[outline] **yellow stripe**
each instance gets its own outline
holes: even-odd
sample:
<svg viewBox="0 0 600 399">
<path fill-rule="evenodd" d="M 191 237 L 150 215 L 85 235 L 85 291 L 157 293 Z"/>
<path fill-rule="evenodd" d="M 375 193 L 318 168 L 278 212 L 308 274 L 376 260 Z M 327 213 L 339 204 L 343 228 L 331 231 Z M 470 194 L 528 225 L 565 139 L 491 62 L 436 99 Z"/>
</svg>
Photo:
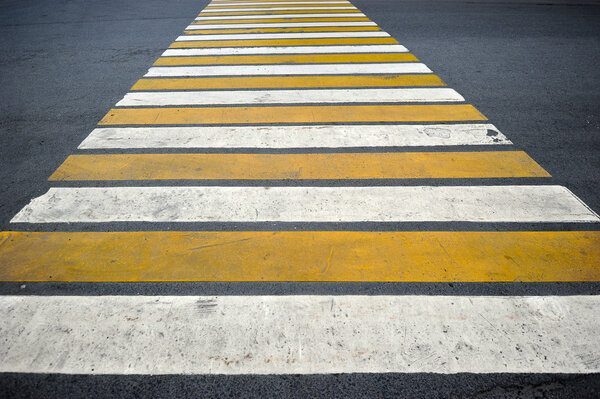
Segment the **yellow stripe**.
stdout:
<svg viewBox="0 0 600 399">
<path fill-rule="evenodd" d="M 0 281 L 85 281 L 92 282 L 173 281 L 337 281 L 460 282 L 515 282 L 600 281 L 600 231 L 584 232 L 104 232 L 50 233 L 8 232 L 0 233 Z"/>
<path fill-rule="evenodd" d="M 178 179 L 299 179 L 402 179 L 425 178 L 494 178 L 517 177 L 547 177 L 551 176 L 523 151 L 511 151 L 491 152 L 427 152 L 405 153 L 339 153 L 317 154 L 128 154 L 94 155 L 70 155 L 48 180 L 55 181 L 88 180 L 155 180 Z"/>
<path fill-rule="evenodd" d="M 274 33 L 297 32 L 335 32 L 358 31 L 381 31 L 380 27 L 370 26 L 365 27 L 317 27 L 295 28 L 255 28 L 233 29 L 218 29 L 196 30 L 187 30 L 183 33 L 189 35 L 194 34 L 226 34 L 249 33 Z"/>
<path fill-rule="evenodd" d="M 375 54 L 372 53 L 368 54 L 323 54 L 281 55 L 218 56 L 182 57 L 163 57 L 158 59 L 153 65 L 158 66 L 189 65 L 223 65 L 228 64 L 232 65 L 241 64 L 291 64 L 314 63 L 354 63 L 383 62 L 396 62 L 419 61 L 414 55 L 406 53 L 391 53 Z"/>
<path fill-rule="evenodd" d="M 206 13 L 202 12 L 197 16 L 217 16 L 240 15 L 266 15 L 289 14 L 296 14 L 300 13 L 305 14 L 312 14 L 316 13 L 321 14 L 326 13 L 330 14 L 343 13 L 363 13 L 357 9 L 343 9 L 341 10 L 298 10 L 276 11 L 250 11 L 224 12 L 214 12 Z"/>
<path fill-rule="evenodd" d="M 196 48 L 200 47 L 204 48 L 209 47 L 242 47 L 265 46 L 286 46 L 319 45 L 348 45 L 371 44 L 395 44 L 399 42 L 390 37 L 384 37 L 382 38 L 333 38 L 311 39 L 284 39 L 262 40 L 227 40 L 205 41 L 195 41 L 175 42 L 168 47 L 171 48 Z"/>
<path fill-rule="evenodd" d="M 169 78 L 140 79 L 130 90 L 174 90 L 197 89 L 268 88 L 291 88 L 314 87 L 381 87 L 412 86 L 445 86 L 444 82 L 438 77 L 430 74 L 424 75 L 384 75 L 330 76 L 280 76 L 211 78 L 181 78 L 177 79 Z"/>
<path fill-rule="evenodd" d="M 199 21 L 195 21 L 190 24 L 194 25 L 221 24 L 257 23 L 300 22 L 341 22 L 364 21 L 371 21 L 365 17 L 347 17 L 345 18 L 305 18 L 277 19 L 249 19 L 227 20 L 217 20 Z"/>
<path fill-rule="evenodd" d="M 275 106 L 253 107 L 213 107 L 191 108 L 127 108 L 111 109 L 99 123 L 101 125 L 157 125 L 180 124 L 237 124 L 260 123 L 319 123 L 342 122 L 416 122 L 439 121 L 473 121 L 488 120 L 470 104 L 452 105 L 363 105 L 341 106 Z"/>
</svg>

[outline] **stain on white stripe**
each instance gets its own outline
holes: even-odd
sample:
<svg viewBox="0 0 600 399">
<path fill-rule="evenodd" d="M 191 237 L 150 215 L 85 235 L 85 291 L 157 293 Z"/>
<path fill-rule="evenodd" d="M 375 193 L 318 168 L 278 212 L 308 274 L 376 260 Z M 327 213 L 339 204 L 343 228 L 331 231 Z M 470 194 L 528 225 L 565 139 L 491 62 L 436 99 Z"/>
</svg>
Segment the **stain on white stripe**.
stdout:
<svg viewBox="0 0 600 399">
<path fill-rule="evenodd" d="M 303 14 L 298 14 L 254 15 L 244 15 L 222 16 L 207 16 L 197 17 L 194 19 L 198 21 L 211 20 L 220 20 L 253 19 L 279 19 L 302 18 L 339 18 L 350 17 L 354 18 L 361 17 L 366 17 L 366 15 L 362 13 L 349 13 L 321 14 L 311 13 L 313 14 L 301 13 Z"/>
<path fill-rule="evenodd" d="M 432 146 L 457 145 L 482 145 L 513 144 L 491 124 L 441 124 L 439 125 L 361 125 L 277 126 L 156 127 L 102 128 L 94 129 L 88 137 L 79 145 L 78 149 L 143 148 L 312 148 Z"/>
<path fill-rule="evenodd" d="M 162 186 L 154 187 L 51 188 L 47 193 L 31 201 L 10 221 L 30 223 L 142 221 L 151 222 L 375 222 L 441 222 L 458 221 L 481 222 L 599 222 L 599 217 L 563 186 L 398 186 L 352 187 L 198 187 Z"/>
<path fill-rule="evenodd" d="M 184 296 L 0 296 L 0 372 L 83 374 L 293 374 L 372 373 L 595 373 L 600 372 L 599 296 L 528 296 L 522 297 L 456 296 L 228 296 L 208 297 Z"/>
<path fill-rule="evenodd" d="M 244 6 L 267 5 L 303 5 L 310 4 L 314 5 L 323 4 L 340 4 L 351 5 L 351 3 L 347 1 L 317 1 L 295 2 L 296 1 L 288 2 L 283 1 L 281 2 L 254 2 L 242 3 L 220 2 L 217 4 L 209 4 L 206 8 L 212 8 L 228 6 L 238 6 L 242 5 Z"/>
<path fill-rule="evenodd" d="M 270 104 L 329 103 L 380 103 L 413 102 L 451 102 L 464 101 L 463 97 L 453 89 L 447 88 L 386 88 L 382 89 L 319 89 L 297 90 L 238 90 L 155 92 L 134 92 L 128 93 L 115 106 L 166 106 L 189 105 L 210 105 L 217 104 L 222 105 L 245 104 Z"/>
<path fill-rule="evenodd" d="M 221 34 L 199 35 L 189 35 L 179 36 L 175 41 L 202 41 L 225 40 L 250 40 L 273 39 L 306 38 L 343 38 L 348 37 L 352 38 L 365 37 L 387 37 L 391 36 L 387 32 L 379 31 L 357 31 L 355 32 L 309 32 L 287 33 L 270 33 L 248 34 Z"/>
<path fill-rule="evenodd" d="M 404 46 L 397 44 L 391 44 L 389 45 L 367 45 L 325 46 L 294 46 L 276 47 L 272 46 L 258 47 L 242 47 L 220 48 L 201 48 L 167 49 L 161 56 L 190 56 L 213 55 L 231 55 L 254 54 L 322 54 L 345 53 L 398 53 L 409 52 Z"/>
<path fill-rule="evenodd" d="M 357 9 L 353 6 L 343 6 L 321 7 L 312 7 L 276 7 L 254 8 L 238 8 L 216 9 L 204 9 L 200 14 L 220 12 L 239 12 L 262 11 L 297 11 L 301 12 L 307 10 L 342 10 Z"/>
<path fill-rule="evenodd" d="M 292 22 L 276 23 L 249 23 L 227 24 L 217 24 L 195 25 L 191 25 L 187 26 L 186 30 L 196 30 L 219 29 L 230 29 L 253 28 L 281 28 L 304 27 L 337 27 L 360 26 L 377 26 L 374 22 L 364 21 L 352 21 L 350 22 L 298 22 L 290 23 Z"/>
</svg>

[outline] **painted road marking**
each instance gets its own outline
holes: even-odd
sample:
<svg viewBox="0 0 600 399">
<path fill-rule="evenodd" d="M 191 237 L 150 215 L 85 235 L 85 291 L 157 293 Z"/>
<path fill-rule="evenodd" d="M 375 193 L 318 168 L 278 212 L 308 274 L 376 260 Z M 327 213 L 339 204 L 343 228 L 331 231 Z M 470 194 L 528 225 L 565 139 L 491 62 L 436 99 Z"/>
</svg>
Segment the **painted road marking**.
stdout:
<svg viewBox="0 0 600 399">
<path fill-rule="evenodd" d="M 377 75 L 315 76 L 269 76 L 247 77 L 212 77 L 167 79 L 163 78 L 141 79 L 135 83 L 131 90 L 163 90 L 206 89 L 265 88 L 272 88 L 313 87 L 317 88 L 338 87 L 387 87 L 410 86 L 445 86 L 444 82 L 435 75 L 398 75 L 382 74 Z"/>
<path fill-rule="evenodd" d="M 279 15 L 275 18 L 283 19 L 294 18 L 325 18 L 327 21 L 333 18 L 343 20 L 347 20 L 346 16 L 351 20 L 355 18 L 359 18 L 362 20 L 369 20 L 365 14 L 353 12 L 348 14 L 340 13 L 334 15 L 328 14 L 290 14 Z M 248 17 L 241 15 L 236 16 L 206 16 L 196 17 L 194 21 L 222 20 L 235 20 L 251 18 L 254 19 L 271 19 L 274 17 L 270 15 L 257 15 Z"/>
<path fill-rule="evenodd" d="M 467 372 L 474 373 L 594 373 L 600 371 L 600 341 L 598 337 L 600 296 L 532 296 L 528 297 L 444 296 L 232 296 L 210 297 L 184 296 L 0 296 L 0 338 L 4 344 L 0 372 L 96 374 L 279 374 L 424 372 L 447 373 Z"/>
<path fill-rule="evenodd" d="M 217 65 L 221 64 L 226 65 L 255 64 L 295 64 L 318 63 L 344 63 L 359 62 L 363 63 L 390 62 L 400 62 L 419 61 L 416 57 L 409 53 L 391 53 L 375 54 L 371 53 L 369 54 L 326 54 L 266 55 L 233 56 L 167 57 L 161 57 L 153 65 L 158 66 L 199 65 Z"/>
<path fill-rule="evenodd" d="M 404 53 L 409 51 L 403 46 L 396 43 L 391 45 L 373 45 L 317 46 L 296 46 L 278 47 L 274 46 L 270 47 L 244 47 L 222 48 L 201 48 L 179 49 L 168 49 L 163 52 L 162 56 L 194 56 L 217 55 L 233 55 L 256 54 L 303 54 L 346 53 Z"/>
<path fill-rule="evenodd" d="M 89 223 L 122 221 L 171 222 L 421 222 L 448 222 L 452 221 L 487 222 L 600 222 L 599 217 L 567 189 L 561 186 L 541 186 L 389 186 L 367 187 L 232 187 L 194 186 L 59 188 L 50 188 L 46 194 L 34 199 L 12 219 L 11 223 Z"/>
<path fill-rule="evenodd" d="M 243 15 L 247 16 L 262 15 L 271 15 L 277 17 L 281 15 L 290 14 L 294 14 L 300 12 L 308 15 L 312 14 L 325 13 L 334 16 L 338 14 L 345 13 L 351 13 L 362 14 L 361 10 L 355 9 L 330 10 L 323 8 L 313 9 L 309 9 L 305 8 L 301 10 L 296 8 L 288 11 L 252 11 L 234 12 L 230 11 L 218 12 L 220 10 L 214 10 L 214 12 L 208 13 L 201 12 L 198 16 L 220 16 Z"/>
<path fill-rule="evenodd" d="M 284 6 L 284 9 L 296 8 L 301 9 L 313 9 L 317 8 L 332 9 L 338 9 L 339 7 L 348 8 L 357 8 L 348 2 L 268 2 L 264 3 L 256 2 L 254 3 L 237 4 L 233 3 L 210 4 L 202 11 L 210 11 L 214 10 L 225 11 L 232 10 L 239 11 L 239 7 L 256 9 L 257 8 L 270 10 L 271 9 L 283 9 L 280 7 Z"/>
<path fill-rule="evenodd" d="M 175 41 L 203 41 L 230 40 L 275 39 L 298 38 L 330 38 L 353 37 L 389 37 L 388 33 L 381 31 L 365 32 L 344 32 L 300 33 L 276 33 L 270 34 L 266 33 L 260 34 L 240 34 L 210 35 L 193 35 L 179 36 Z"/>
<path fill-rule="evenodd" d="M 162 92 L 137 92 L 127 93 L 123 99 L 118 102 L 115 106 L 163 106 L 186 105 L 207 105 L 220 104 L 224 105 L 245 104 L 275 104 L 316 103 L 320 104 L 331 103 L 382 103 L 405 102 L 461 102 L 465 99 L 451 88 L 378 88 L 376 89 L 329 89 L 321 90 L 317 89 L 301 90 L 270 90 L 208 91 Z"/>
<path fill-rule="evenodd" d="M 300 11 L 309 10 L 353 10 L 351 9 L 358 10 L 353 6 L 328 6 L 318 7 L 314 6 L 302 7 L 292 7 L 289 6 L 285 7 L 259 7 L 237 8 L 231 8 L 227 7 L 219 8 L 211 8 L 213 9 L 205 8 L 201 14 L 223 12 L 241 12 L 264 11 L 269 12 L 276 11 L 285 11 L 292 10 L 296 12 Z"/>
<path fill-rule="evenodd" d="M 87 282 L 180 281 L 361 281 L 384 282 L 516 282 L 600 281 L 600 231 L 536 232 L 354 232 L 345 231 L 305 232 L 227 232 L 158 231 L 150 232 L 0 232 L 2 247 L 0 251 L 0 281 L 76 281 Z"/>
<path fill-rule="evenodd" d="M 313 39 L 294 39 L 268 40 L 229 40 L 177 42 L 172 43 L 169 47 L 170 49 L 185 48 L 208 48 L 212 47 L 217 48 L 240 47 L 283 46 L 303 46 L 326 45 L 350 45 L 373 44 L 397 44 L 396 40 L 390 37 L 382 38 L 335 38 Z"/>
<path fill-rule="evenodd" d="M 266 5 L 303 5 L 310 4 L 314 5 L 325 4 L 345 4 L 347 5 L 352 3 L 345 1 L 286 1 L 281 2 L 246 2 L 242 3 L 234 2 L 218 2 L 214 4 L 212 2 L 206 7 L 209 8 L 227 7 L 230 6 L 239 7 L 241 3 L 243 6 Z"/>
<path fill-rule="evenodd" d="M 195 35 L 204 34 L 241 33 L 256 33 L 279 32 L 332 32 L 355 31 L 380 31 L 380 28 L 373 26 L 366 26 L 362 27 L 316 27 L 294 28 L 261 28 L 223 29 L 225 28 L 217 29 L 195 30 L 188 30 L 184 31 L 185 35 L 191 34 Z"/>
<path fill-rule="evenodd" d="M 145 125 L 200 124 L 254 124 L 277 123 L 325 123 L 340 122 L 344 123 L 379 122 L 426 122 L 463 121 L 483 121 L 487 119 L 470 104 L 443 104 L 441 105 L 383 105 L 277 106 L 214 107 L 192 108 L 119 108 L 111 109 L 98 125 Z"/>
<path fill-rule="evenodd" d="M 445 125 L 344 125 L 296 126 L 255 126 L 167 127 L 105 128 L 96 128 L 77 148 L 84 149 L 135 148 L 312 148 L 374 147 L 481 145 L 494 145 L 513 144 L 491 124 L 459 124 Z"/>
<path fill-rule="evenodd" d="M 290 15 L 284 15 L 282 19 L 278 17 L 274 18 L 272 17 L 267 19 L 253 18 L 256 16 L 247 16 L 237 20 L 232 20 L 216 19 L 221 17 L 217 17 L 213 20 L 203 21 L 197 21 L 191 22 L 192 25 L 215 24 L 228 24 L 251 23 L 282 23 L 305 22 L 334 22 L 363 21 L 371 21 L 365 17 L 349 17 L 345 18 L 333 17 L 316 18 L 314 17 L 292 18 L 286 19 Z M 267 17 L 265 16 L 257 16 L 260 17 Z"/>
<path fill-rule="evenodd" d="M 361 63 L 339 64 L 305 64 L 273 65 L 264 64 L 258 65 L 201 66 L 163 67 L 151 67 L 143 77 L 173 77 L 210 76 L 261 75 L 329 75 L 352 74 L 397 74 L 432 73 L 430 69 L 422 63 L 403 63 Z M 306 95 L 299 91 L 295 91 L 297 96 Z M 358 90 L 371 90 L 369 89 L 355 89 Z"/>
<path fill-rule="evenodd" d="M 490 178 L 523 177 L 549 177 L 551 176 L 523 151 L 511 151 L 491 152 L 482 152 L 347 153 L 305 154 L 116 154 L 70 155 L 48 180 L 139 180 L 194 179 L 295 179 L 399 179 L 422 178 Z"/>
<path fill-rule="evenodd" d="M 369 26 L 374 27 L 378 26 L 373 22 L 350 21 L 352 22 L 301 22 L 297 23 L 293 22 L 275 23 L 247 23 L 225 24 L 206 24 L 202 25 L 198 24 L 192 24 L 186 27 L 186 30 L 224 29 L 255 28 L 273 28 L 314 27 L 364 27 Z"/>
</svg>

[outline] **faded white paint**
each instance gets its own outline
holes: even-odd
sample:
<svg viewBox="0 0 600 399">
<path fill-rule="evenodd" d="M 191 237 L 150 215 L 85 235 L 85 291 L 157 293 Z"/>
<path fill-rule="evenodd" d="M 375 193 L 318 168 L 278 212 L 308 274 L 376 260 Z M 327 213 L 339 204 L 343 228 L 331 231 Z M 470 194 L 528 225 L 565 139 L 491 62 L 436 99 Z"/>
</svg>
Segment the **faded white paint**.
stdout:
<svg viewBox="0 0 600 399">
<path fill-rule="evenodd" d="M 0 372 L 91 374 L 250 374 L 407 373 L 600 373 L 600 296 L 531 296 L 527 297 L 451 296 L 231 296 L 209 297 L 183 296 L 70 296 L 66 297 L 2 296 L 0 303 Z"/>
<path fill-rule="evenodd" d="M 356 46 L 352 45 L 340 46 L 331 46 L 327 45 L 321 46 L 288 46 L 278 47 L 274 46 L 256 47 L 207 48 L 167 49 L 161 56 L 191 56 L 214 55 L 231 55 L 254 54 L 305 54 L 350 53 L 403 53 L 408 51 L 403 45 L 362 45 Z"/>
<path fill-rule="evenodd" d="M 252 75 L 329 75 L 352 74 L 387 74 L 428 73 L 432 72 L 428 67 L 421 63 L 350 63 L 348 64 L 280 64 L 254 65 L 227 65 L 203 66 L 151 67 L 145 77 L 203 76 L 229 76 Z"/>
<path fill-rule="evenodd" d="M 351 18 L 361 17 L 363 18 L 367 16 L 362 13 L 355 13 L 336 13 L 332 15 L 331 13 L 323 14 L 319 14 L 315 13 L 309 14 L 305 13 L 299 14 L 280 14 L 272 15 L 274 14 L 266 15 L 244 15 L 222 16 L 207 16 L 197 17 L 194 19 L 198 21 L 209 20 L 229 20 L 242 19 L 240 20 L 249 19 L 279 19 L 302 18 L 338 18 L 353 17 Z"/>
<path fill-rule="evenodd" d="M 241 3 L 237 2 L 219 2 L 216 4 L 209 4 L 206 8 L 212 8 L 230 6 L 245 6 L 266 5 L 304 5 L 308 4 L 312 5 L 325 4 L 340 4 L 351 5 L 351 3 L 347 1 L 306 1 L 302 2 L 294 1 L 283 2 L 247 2 Z"/>
<path fill-rule="evenodd" d="M 233 187 L 197 186 L 62 188 L 51 188 L 46 194 L 34 199 L 10 221 L 30 223 L 142 221 L 153 222 L 405 222 L 441 222 L 458 221 L 481 222 L 599 222 L 598 216 L 568 190 L 561 186 L 382 186 L 360 187 Z"/>
<path fill-rule="evenodd" d="M 351 21 L 349 22 L 298 22 L 290 23 L 292 22 L 278 23 L 249 23 L 227 24 L 217 24 L 195 25 L 191 25 L 187 26 L 186 30 L 195 30 L 218 29 L 230 29 L 253 28 L 280 28 L 303 27 L 337 27 L 360 26 L 377 26 L 374 22 L 366 21 Z"/>
<path fill-rule="evenodd" d="M 100 128 L 94 129 L 78 148 L 83 149 L 136 148 L 313 148 L 419 146 L 436 146 L 513 144 L 491 124 L 442 124 L 440 125 L 330 125 L 308 126 L 242 126 L 150 127 Z"/>
<path fill-rule="evenodd" d="M 234 90 L 158 92 L 128 92 L 123 99 L 118 102 L 115 106 L 165 106 L 188 105 L 202 105 L 265 104 L 284 104 L 317 103 L 321 104 L 332 103 L 392 103 L 415 102 L 457 102 L 464 101 L 463 97 L 454 90 L 449 88 L 387 88 L 383 89 L 319 89 L 297 90 Z"/>
<path fill-rule="evenodd" d="M 310 38 L 324 38 L 363 37 L 390 37 L 388 33 L 381 31 L 359 31 L 355 32 L 308 32 L 286 33 L 271 33 L 249 34 L 220 34 L 198 35 L 189 35 L 179 36 L 175 41 L 203 41 L 226 40 L 254 40 L 277 39 Z"/>
<path fill-rule="evenodd" d="M 233 8 L 221 9 L 217 8 L 209 9 L 204 9 L 200 14 L 200 15 L 208 13 L 223 12 L 254 12 L 258 11 L 262 12 L 277 11 L 297 11 L 301 12 L 306 10 L 344 10 L 357 9 L 353 6 L 342 6 L 320 7 L 316 7 L 308 6 L 306 7 L 270 7 L 258 8 L 254 7 L 244 8 Z"/>
</svg>

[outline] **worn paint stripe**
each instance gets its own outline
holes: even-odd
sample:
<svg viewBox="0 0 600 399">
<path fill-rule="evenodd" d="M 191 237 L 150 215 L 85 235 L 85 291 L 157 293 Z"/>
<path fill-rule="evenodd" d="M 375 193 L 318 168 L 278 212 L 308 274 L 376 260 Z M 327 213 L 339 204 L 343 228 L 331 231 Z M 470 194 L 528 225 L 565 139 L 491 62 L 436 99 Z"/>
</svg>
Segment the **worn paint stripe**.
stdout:
<svg viewBox="0 0 600 399">
<path fill-rule="evenodd" d="M 46 194 L 34 199 L 12 219 L 11 223 L 53 223 L 142 222 L 389 222 L 449 222 L 454 221 L 477 222 L 600 222 L 598 216 L 563 186 L 380 186 L 358 187 L 265 187 L 161 186 L 157 187 L 103 187 L 81 188 L 50 188 Z"/>
<path fill-rule="evenodd" d="M 341 38 L 364 37 L 389 37 L 388 33 L 381 31 L 376 31 L 370 32 L 324 32 L 320 33 L 316 32 L 308 33 L 280 33 L 242 34 L 202 35 L 189 35 L 179 36 L 175 41 L 205 41 L 228 40 L 252 40 L 256 39 L 260 40 L 271 39 L 309 38 Z"/>
<path fill-rule="evenodd" d="M 438 77 L 430 74 L 414 75 L 380 74 L 382 75 L 358 75 L 336 76 L 268 76 L 246 77 L 219 77 L 185 78 L 172 79 L 165 78 L 140 79 L 130 90 L 173 90 L 196 89 L 269 88 L 330 87 L 387 87 L 410 86 L 445 86 L 444 82 Z"/>
<path fill-rule="evenodd" d="M 201 25 L 197 24 L 192 24 L 187 26 L 186 30 L 224 29 L 256 28 L 288 28 L 301 27 L 305 28 L 314 27 L 331 27 L 335 28 L 346 27 L 363 27 L 370 26 L 375 28 L 376 24 L 372 22 L 364 22 L 358 21 L 354 22 L 350 21 L 351 22 L 294 22 L 272 23 L 244 23 L 228 24 L 230 23 L 222 24 L 205 24 Z"/>
<path fill-rule="evenodd" d="M 373 44 L 397 44 L 396 40 L 390 37 L 374 38 L 333 38 L 311 39 L 302 39 L 250 40 L 226 40 L 204 41 L 174 42 L 168 47 L 172 49 L 185 48 L 231 47 L 250 47 L 273 46 L 304 46 L 327 45 L 350 45 Z"/>
<path fill-rule="evenodd" d="M 268 7 L 274 5 L 307 5 L 334 4 L 338 4 L 351 5 L 351 3 L 347 1 L 278 1 L 274 2 L 247 2 L 243 3 L 233 2 L 221 2 L 213 3 L 209 4 L 206 8 L 212 8 L 229 7 L 250 6 L 266 6 Z"/>
<path fill-rule="evenodd" d="M 389 45 L 349 45 L 337 46 L 333 45 L 325 46 L 307 46 L 267 47 L 243 47 L 221 48 L 201 48 L 179 49 L 168 49 L 163 52 L 162 56 L 192 56 L 221 55 L 240 55 L 263 54 L 334 54 L 357 53 L 398 53 L 409 52 L 404 46 L 397 44 Z"/>
<path fill-rule="evenodd" d="M 600 281 L 600 231 L 472 232 L 220 232 L 160 231 L 153 232 L 0 232 L 3 245 L 0 249 L 0 281 L 88 281 L 93 282 L 170 281 L 323 281 L 436 282 L 516 282 Z"/>
<path fill-rule="evenodd" d="M 126 107 L 198 105 L 284 104 L 362 103 L 443 102 L 461 102 L 465 99 L 454 90 L 449 88 L 386 88 L 364 89 L 321 89 L 299 90 L 242 90 L 214 91 L 140 92 L 140 91 L 128 93 L 115 106 Z"/>
<path fill-rule="evenodd" d="M 242 15 L 248 16 L 261 15 L 277 15 L 292 14 L 299 13 L 300 10 L 294 9 L 293 11 L 256 11 L 230 12 L 232 11 L 222 12 L 201 13 L 197 16 L 219 16 Z M 329 10 L 321 8 L 316 10 L 301 10 L 302 14 L 312 14 L 323 13 L 335 15 L 336 14 L 347 13 L 351 13 L 362 14 L 361 10 L 355 9 L 333 10 Z"/>
<path fill-rule="evenodd" d="M 215 8 L 211 9 L 207 8 L 202 11 L 201 14 L 207 14 L 225 12 L 242 12 L 263 11 L 267 12 L 280 11 L 285 11 L 292 10 L 295 12 L 301 12 L 307 10 L 316 10 L 320 12 L 322 10 L 358 10 L 353 6 L 321 6 L 323 7 L 311 6 L 303 7 L 299 6 L 297 7 L 287 6 L 285 7 L 255 7 L 239 8 L 231 7 Z"/>
<path fill-rule="evenodd" d="M 136 148 L 324 148 L 420 146 L 467 145 L 494 145 L 513 144 L 491 124 L 439 124 L 437 125 L 330 125 L 308 126 L 258 126 L 160 127 L 110 128 L 96 128 L 77 148 L 84 149 Z"/>
<path fill-rule="evenodd" d="M 125 108 L 111 109 L 99 123 L 101 125 L 153 125 L 176 124 L 225 124 L 298 123 L 365 122 L 380 122 L 475 121 L 488 120 L 470 104 L 448 105 L 443 105 L 380 105 L 306 106 L 214 107 L 192 108 Z"/>
<path fill-rule="evenodd" d="M 49 181 L 104 180 L 137 180 L 242 179 L 293 180 L 314 179 L 393 179 L 434 178 L 497 178 L 520 177 L 549 177 L 551 176 L 523 151 L 509 151 L 489 152 L 436 152 L 382 153 L 286 154 L 112 154 L 72 155 L 50 176 Z"/>
<path fill-rule="evenodd" d="M 215 297 L 175 296 L 28 296 L 0 296 L 0 338 L 3 342 L 1 372 L 91 374 L 128 374 L 147 375 L 170 374 L 282 374 L 379 373 L 596 373 L 600 371 L 600 341 L 598 337 L 600 296 L 531 296 L 527 297 L 447 296 L 222 296 Z"/>
<path fill-rule="evenodd" d="M 198 66 L 183 66 L 151 67 L 144 77 L 176 77 L 213 76 L 244 76 L 252 75 L 256 76 L 291 75 L 318 75 L 369 74 L 409 74 L 422 73 L 427 74 L 432 72 L 428 67 L 421 63 L 405 62 L 397 63 L 366 63 L 336 64 L 290 64 L 282 65 L 270 64 L 252 65 Z M 303 94 L 296 91 L 297 95 Z M 311 95 L 305 92 L 305 96 Z M 348 101 L 353 100 L 348 97 Z"/>
<path fill-rule="evenodd" d="M 310 19 L 322 20 L 326 21 L 337 20 L 343 21 L 348 20 L 369 20 L 364 13 L 341 13 L 331 16 L 331 14 L 285 14 L 275 17 L 278 19 L 288 19 L 299 18 L 303 20 Z M 244 20 L 250 18 L 260 20 L 268 19 L 267 20 L 273 19 L 273 16 L 269 15 L 265 15 L 251 16 L 249 17 L 241 15 L 242 16 L 208 16 L 196 17 L 194 21 L 232 20 L 231 23 L 239 23 L 234 20 Z"/>
<path fill-rule="evenodd" d="M 375 54 L 371 53 L 369 54 L 313 54 L 291 55 L 263 55 L 233 56 L 169 57 L 160 57 L 154 64 L 154 66 L 208 65 L 230 65 L 257 64 L 261 65 L 270 64 L 296 64 L 319 63 L 349 63 L 402 62 L 419 61 L 414 55 L 407 53 L 391 53 Z"/>
<path fill-rule="evenodd" d="M 296 28 L 261 28 L 239 29 L 212 29 L 189 31 L 184 31 L 184 34 L 190 34 L 197 35 L 202 34 L 241 33 L 261 33 L 284 32 L 333 32 L 356 31 L 380 31 L 380 28 L 372 26 L 368 27 L 318 27 Z"/>
<path fill-rule="evenodd" d="M 202 11 L 205 13 L 227 11 L 240 11 L 285 10 L 297 10 L 301 12 L 303 10 L 326 9 L 357 9 L 351 4 L 346 2 L 344 3 L 330 4 L 290 3 L 278 3 L 256 4 L 249 3 L 241 5 L 239 4 L 228 5 L 222 4 L 218 5 L 208 6 Z"/>
<path fill-rule="evenodd" d="M 250 17 L 251 19 L 247 17 L 236 20 L 223 20 L 222 17 L 215 17 L 215 20 L 199 21 L 191 22 L 191 25 L 221 24 L 257 23 L 291 23 L 298 22 L 296 23 L 307 22 L 336 22 L 369 21 L 369 18 L 314 18 L 310 17 L 298 18 L 293 18 L 293 16 L 287 15 L 286 16 L 267 19 L 259 19 L 266 16 L 256 16 L 260 18 Z"/>
</svg>

